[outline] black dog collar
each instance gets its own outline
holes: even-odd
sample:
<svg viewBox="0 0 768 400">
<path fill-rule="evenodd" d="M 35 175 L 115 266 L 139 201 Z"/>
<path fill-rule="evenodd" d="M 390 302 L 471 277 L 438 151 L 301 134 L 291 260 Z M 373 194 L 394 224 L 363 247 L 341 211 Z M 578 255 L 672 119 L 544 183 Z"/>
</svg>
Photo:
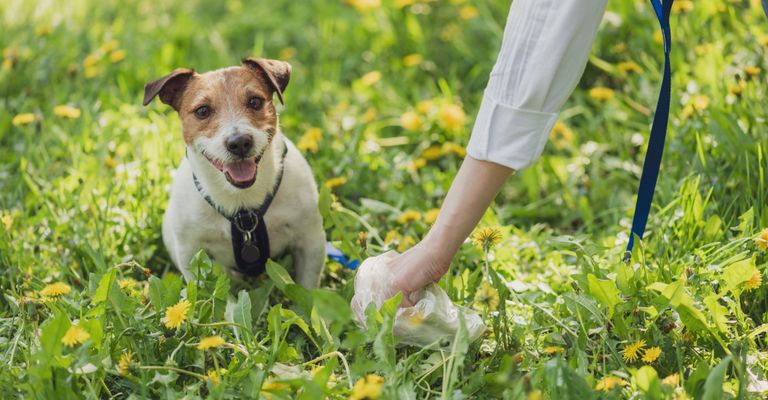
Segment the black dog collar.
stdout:
<svg viewBox="0 0 768 400">
<path fill-rule="evenodd" d="M 288 148 L 285 144 L 280 167 L 273 189 L 269 192 L 260 206 L 256 208 L 241 209 L 231 215 L 227 213 L 220 207 L 214 203 L 210 196 L 206 194 L 193 171 L 192 177 L 196 188 L 203 198 L 221 215 L 230 221 L 233 250 L 237 271 L 247 276 L 259 276 L 265 272 L 266 263 L 270 256 L 268 235 L 264 217 L 281 184 L 284 170 L 284 163 Z"/>
</svg>

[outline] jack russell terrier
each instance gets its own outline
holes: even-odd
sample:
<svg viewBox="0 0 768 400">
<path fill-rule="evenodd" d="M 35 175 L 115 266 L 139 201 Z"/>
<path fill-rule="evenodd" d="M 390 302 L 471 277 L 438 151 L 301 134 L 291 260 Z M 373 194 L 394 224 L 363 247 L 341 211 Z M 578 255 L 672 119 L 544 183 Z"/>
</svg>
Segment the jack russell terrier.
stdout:
<svg viewBox="0 0 768 400">
<path fill-rule="evenodd" d="M 283 104 L 283 94 L 290 79 L 291 67 L 287 62 L 258 58 L 243 59 L 241 66 L 225 68 L 199 74 L 189 69 L 177 69 L 162 78 L 146 84 L 143 105 L 148 105 L 155 96 L 176 110 L 181 120 L 186 152 L 172 183 L 170 199 L 163 221 L 163 240 L 174 263 L 188 281 L 195 278 L 188 263 L 201 248 L 237 278 L 244 279 L 263 274 L 267 258 L 288 253 L 292 255 L 296 282 L 305 287 L 317 287 L 325 260 L 325 236 L 318 207 L 318 192 L 310 167 L 293 143 L 282 135 L 273 98 L 274 93 Z"/>
</svg>

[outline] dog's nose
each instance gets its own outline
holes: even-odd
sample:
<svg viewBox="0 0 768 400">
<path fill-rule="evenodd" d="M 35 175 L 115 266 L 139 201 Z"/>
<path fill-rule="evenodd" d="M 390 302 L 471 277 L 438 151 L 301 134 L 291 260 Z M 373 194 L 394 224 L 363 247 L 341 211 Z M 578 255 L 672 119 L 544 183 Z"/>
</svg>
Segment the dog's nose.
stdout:
<svg viewBox="0 0 768 400">
<path fill-rule="evenodd" d="M 228 151 L 238 156 L 245 157 L 252 149 L 254 145 L 253 139 L 250 135 L 244 134 L 235 134 L 230 136 L 226 140 L 226 146 Z"/>
</svg>

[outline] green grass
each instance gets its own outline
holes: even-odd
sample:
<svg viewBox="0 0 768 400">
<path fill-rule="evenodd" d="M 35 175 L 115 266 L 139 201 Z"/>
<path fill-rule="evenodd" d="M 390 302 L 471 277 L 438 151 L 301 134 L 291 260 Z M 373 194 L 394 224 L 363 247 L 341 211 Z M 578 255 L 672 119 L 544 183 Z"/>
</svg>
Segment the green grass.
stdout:
<svg viewBox="0 0 768 400">
<path fill-rule="evenodd" d="M 673 14 L 673 102 L 668 143 L 647 234 L 630 265 L 621 262 L 662 67 L 661 45 L 653 39 L 657 24 L 646 1 L 612 1 L 581 84 L 560 114 L 567 133 L 549 143 L 541 160 L 511 179 L 481 224 L 502 230 L 504 241 L 486 252 L 467 242 L 441 284 L 456 303 L 480 310 L 489 329 L 481 340 L 470 344 L 462 335 L 449 351 L 394 347 L 391 306 L 370 314 L 371 330 L 356 328 L 349 309 L 354 273 L 329 262 L 321 289 L 305 290 L 293 285 L 276 263 L 256 288 L 237 287 L 202 254 L 195 261 L 203 272 L 196 282 L 183 283 L 162 245 L 160 226 L 172 172 L 183 155 L 179 121 L 167 106 L 140 107 L 143 84 L 181 66 L 202 71 L 232 65 L 248 54 L 288 60 L 294 67 L 281 120 L 284 134 L 298 143 L 314 127 L 322 132 L 317 151 L 305 151 L 320 186 L 331 178 L 345 177 L 347 182 L 321 194 L 328 237 L 350 254 L 361 257 L 408 246 L 428 231 L 428 221 L 397 222 L 403 210 L 426 212 L 439 206 L 462 157 L 445 151 L 420 166 L 423 150 L 451 142 L 464 147 L 500 42 L 509 0 L 475 1 L 476 18 L 462 1 L 419 2 L 401 9 L 391 0 L 364 12 L 340 1 L 201 1 L 197 0 L 33 1 L 13 0 L 0 3 L 0 48 L 4 49 L 0 78 L 0 275 L 0 398 L 243 398 L 269 394 L 274 398 L 342 398 L 361 393 L 362 379 L 372 373 L 383 378 L 382 398 L 683 398 L 761 397 L 758 387 L 768 379 L 768 286 L 753 278 L 765 274 L 768 255 L 754 240 L 768 224 L 766 71 L 768 67 L 768 21 L 756 1 L 696 1 L 692 11 Z M 639 340 L 662 351 L 654 362 L 624 359 L 622 349 Z M 182 298 L 193 305 L 179 330 L 167 328 L 160 319 Z M 446 126 L 441 111 L 448 104 L 460 105 L 468 117 L 456 127 Z M 73 323 L 89 334 L 83 344 L 67 347 L 61 340 Z M 72 292 L 46 300 L 39 291 L 53 282 L 66 282 Z M 203 351 L 196 348 L 201 338 L 220 334 L 227 346 Z M 414 131 L 401 127 L 400 115 L 416 109 L 422 125 Z M 588 95 L 592 87 L 610 87 L 616 96 L 601 102 Z M 70 120 L 53 112 L 61 104 L 80 109 L 79 117 Z M 597 390 L 612 375 L 624 383 L 608 391 Z M 620 62 L 635 61 L 641 73 L 621 72 Z M 369 85 L 363 75 L 380 70 L 382 79 Z M 420 54 L 419 65 L 405 66 L 404 56 Z M 482 278 L 485 259 L 491 264 L 490 281 Z M 678 385 L 660 381 L 678 373 Z M 380 381 L 371 377 L 368 388 L 376 391 Z M 203 379 L 212 370 L 220 380 Z"/>
</svg>

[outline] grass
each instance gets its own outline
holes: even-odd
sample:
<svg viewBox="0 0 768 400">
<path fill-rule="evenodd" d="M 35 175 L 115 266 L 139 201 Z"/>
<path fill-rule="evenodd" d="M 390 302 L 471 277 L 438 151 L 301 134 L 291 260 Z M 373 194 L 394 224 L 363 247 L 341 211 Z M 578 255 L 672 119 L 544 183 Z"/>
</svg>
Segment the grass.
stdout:
<svg viewBox="0 0 768 400">
<path fill-rule="evenodd" d="M 461 335 L 448 351 L 398 347 L 391 332 L 394 304 L 371 312 L 368 332 L 354 326 L 349 308 L 354 272 L 328 262 L 321 289 L 306 290 L 294 285 L 281 265 L 271 263 L 268 277 L 253 288 L 238 287 L 202 253 L 194 260 L 201 272 L 198 280 L 185 284 L 173 267 L 161 242 L 160 225 L 172 172 L 183 155 L 178 118 L 165 106 L 140 107 L 143 84 L 181 66 L 204 70 L 233 65 L 248 54 L 287 59 L 294 67 L 281 120 L 284 133 L 302 147 L 322 188 L 321 205 L 329 238 L 356 258 L 408 247 L 424 234 L 457 169 L 499 44 L 510 1 L 335 1 L 205 2 L 197 0 L 43 1 L 10 0 L 0 3 L 2 63 L 0 70 L 0 285 L 4 294 L 0 300 L 0 393 L 2 398 L 268 398 L 651 398 L 758 398 L 766 393 L 768 288 L 763 282 L 768 256 L 758 236 L 768 224 L 766 110 L 767 28 L 758 0 L 681 2 L 673 17 L 673 100 L 669 139 L 647 234 L 630 264 L 621 263 L 663 60 L 650 5 L 640 1 L 611 2 L 583 79 L 565 108 L 543 158 L 511 179 L 481 224 L 502 232 L 502 243 L 482 248 L 467 242 L 441 284 L 456 303 L 481 311 L 489 331 L 473 344 Z M 600 100 L 592 88 L 609 88 L 612 95 Z"/>
</svg>

